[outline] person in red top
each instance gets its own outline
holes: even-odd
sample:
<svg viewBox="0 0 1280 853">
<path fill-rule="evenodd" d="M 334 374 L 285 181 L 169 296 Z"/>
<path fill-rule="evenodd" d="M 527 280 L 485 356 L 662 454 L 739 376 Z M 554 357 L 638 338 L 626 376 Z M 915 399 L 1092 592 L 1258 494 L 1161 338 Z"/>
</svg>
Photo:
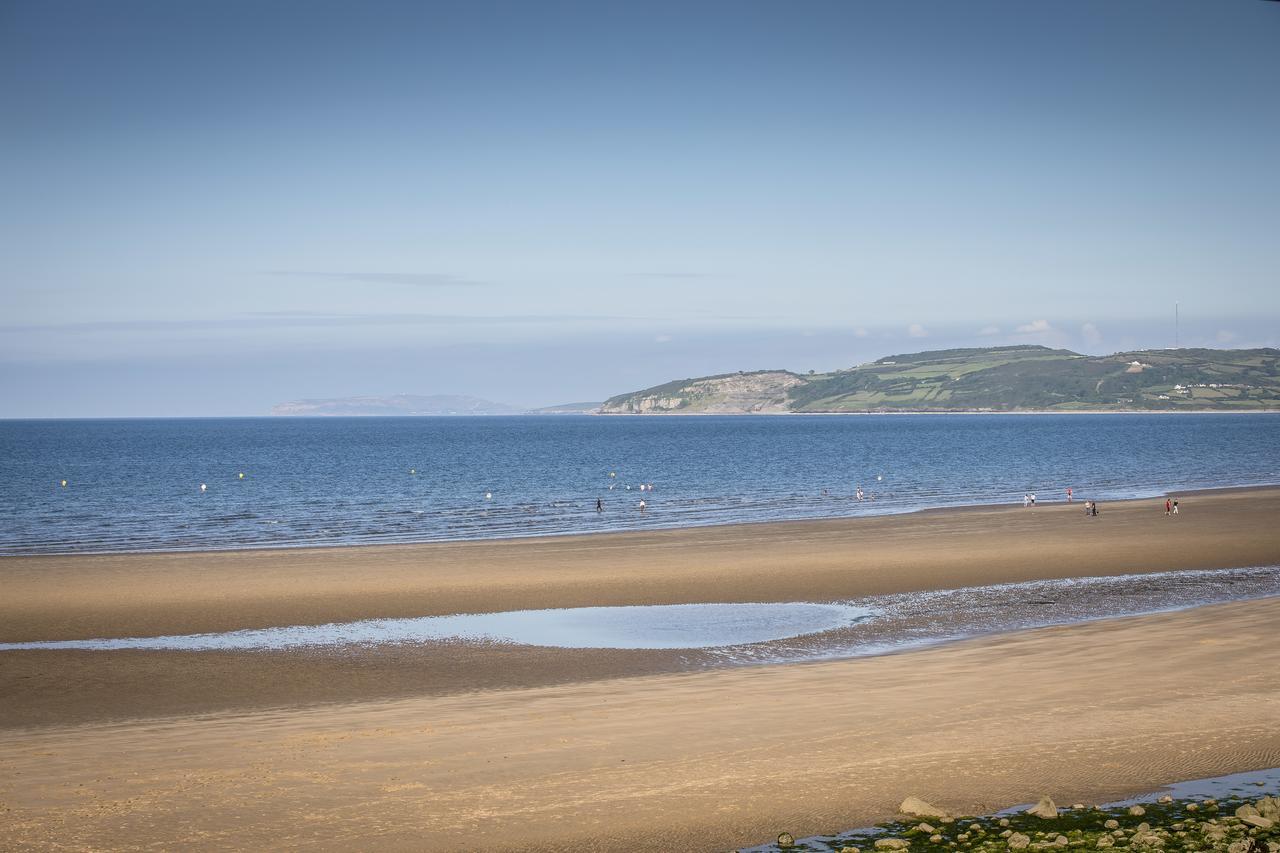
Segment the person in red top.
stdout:
<svg viewBox="0 0 1280 853">
<path fill-rule="evenodd" d="M 1167 498 L 1166 500 L 1165 507 L 1166 516 L 1170 516 L 1172 507 L 1171 499 Z"/>
<path fill-rule="evenodd" d="M 1071 487 L 1066 488 L 1066 495 L 1068 503 L 1071 503 L 1073 498 L 1073 491 Z"/>
</svg>

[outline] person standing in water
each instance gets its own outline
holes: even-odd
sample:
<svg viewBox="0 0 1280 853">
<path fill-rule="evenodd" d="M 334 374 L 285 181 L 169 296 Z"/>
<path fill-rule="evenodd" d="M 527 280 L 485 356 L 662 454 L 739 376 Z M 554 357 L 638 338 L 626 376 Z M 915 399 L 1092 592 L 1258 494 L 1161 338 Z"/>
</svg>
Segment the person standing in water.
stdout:
<svg viewBox="0 0 1280 853">
<path fill-rule="evenodd" d="M 647 505 L 644 499 L 639 500 L 639 512 L 644 513 L 647 507 Z"/>
<path fill-rule="evenodd" d="M 1067 487 L 1066 492 L 1067 502 L 1070 503 L 1073 501 L 1073 491 L 1071 487 Z"/>
<path fill-rule="evenodd" d="M 596 513 L 603 513 L 603 506 L 601 498 L 598 497 L 596 504 Z"/>
</svg>

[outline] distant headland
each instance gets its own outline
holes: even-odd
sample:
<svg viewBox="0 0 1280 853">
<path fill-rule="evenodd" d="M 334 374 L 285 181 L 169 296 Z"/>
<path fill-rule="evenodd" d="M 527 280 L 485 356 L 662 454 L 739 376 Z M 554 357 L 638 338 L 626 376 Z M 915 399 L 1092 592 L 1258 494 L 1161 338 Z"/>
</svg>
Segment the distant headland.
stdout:
<svg viewBox="0 0 1280 853">
<path fill-rule="evenodd" d="M 1203 349 L 1151 349 L 1089 357 L 1068 350 L 1031 345 L 940 350 L 888 356 L 870 363 L 828 373 L 799 374 L 785 370 L 765 370 L 682 379 L 607 399 L 599 411 L 608 414 L 669 414 L 1088 411 L 1240 411 L 1280 410 L 1280 350 L 1272 348 L 1229 350 Z"/>
</svg>

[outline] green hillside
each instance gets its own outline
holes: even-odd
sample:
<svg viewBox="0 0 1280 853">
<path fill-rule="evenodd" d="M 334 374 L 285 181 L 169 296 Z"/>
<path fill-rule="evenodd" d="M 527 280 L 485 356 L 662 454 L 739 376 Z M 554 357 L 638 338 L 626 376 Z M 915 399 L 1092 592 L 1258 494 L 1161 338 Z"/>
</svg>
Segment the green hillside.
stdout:
<svg viewBox="0 0 1280 853">
<path fill-rule="evenodd" d="M 741 384 L 744 376 L 777 377 L 786 385 L 767 389 L 775 405 L 781 392 L 786 403 L 771 410 L 802 412 L 1104 410 L 1251 410 L 1280 409 L 1280 349 L 1229 350 L 1191 349 L 1137 351 L 1103 356 L 1085 356 L 1070 351 L 1036 346 L 956 349 L 897 355 L 834 373 L 804 376 L 789 373 L 733 374 L 677 381 L 608 400 L 602 412 L 700 412 L 699 400 L 716 395 L 720 383 Z M 731 399 L 742 411 L 767 410 L 750 399 L 750 388 L 738 388 Z"/>
</svg>

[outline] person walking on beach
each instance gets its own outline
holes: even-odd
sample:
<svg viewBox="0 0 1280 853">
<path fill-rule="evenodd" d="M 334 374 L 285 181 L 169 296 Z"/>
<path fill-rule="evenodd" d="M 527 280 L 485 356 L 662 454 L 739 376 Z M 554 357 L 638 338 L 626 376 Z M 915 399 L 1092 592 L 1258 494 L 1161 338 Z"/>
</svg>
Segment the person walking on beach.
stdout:
<svg viewBox="0 0 1280 853">
<path fill-rule="evenodd" d="M 1172 515 L 1179 515 L 1178 499 L 1174 499 L 1172 502 Z"/>
<path fill-rule="evenodd" d="M 1035 506 L 1036 502 L 1036 497 L 1035 493 L 1031 493 L 1030 496 L 1030 502 L 1031 506 Z"/>
<path fill-rule="evenodd" d="M 1027 508 L 1030 504 L 1030 496 L 1028 493 L 1024 493 L 1023 502 L 1024 508 Z"/>
<path fill-rule="evenodd" d="M 1091 503 L 1091 514 L 1094 518 L 1098 516 L 1098 506 L 1096 500 Z"/>
<path fill-rule="evenodd" d="M 1172 505 L 1171 501 L 1168 497 L 1165 503 L 1165 513 L 1166 517 L 1170 516 L 1172 511 Z"/>
<path fill-rule="evenodd" d="M 1067 502 L 1070 503 L 1073 501 L 1073 491 L 1071 487 L 1067 487 L 1066 492 Z"/>
</svg>

